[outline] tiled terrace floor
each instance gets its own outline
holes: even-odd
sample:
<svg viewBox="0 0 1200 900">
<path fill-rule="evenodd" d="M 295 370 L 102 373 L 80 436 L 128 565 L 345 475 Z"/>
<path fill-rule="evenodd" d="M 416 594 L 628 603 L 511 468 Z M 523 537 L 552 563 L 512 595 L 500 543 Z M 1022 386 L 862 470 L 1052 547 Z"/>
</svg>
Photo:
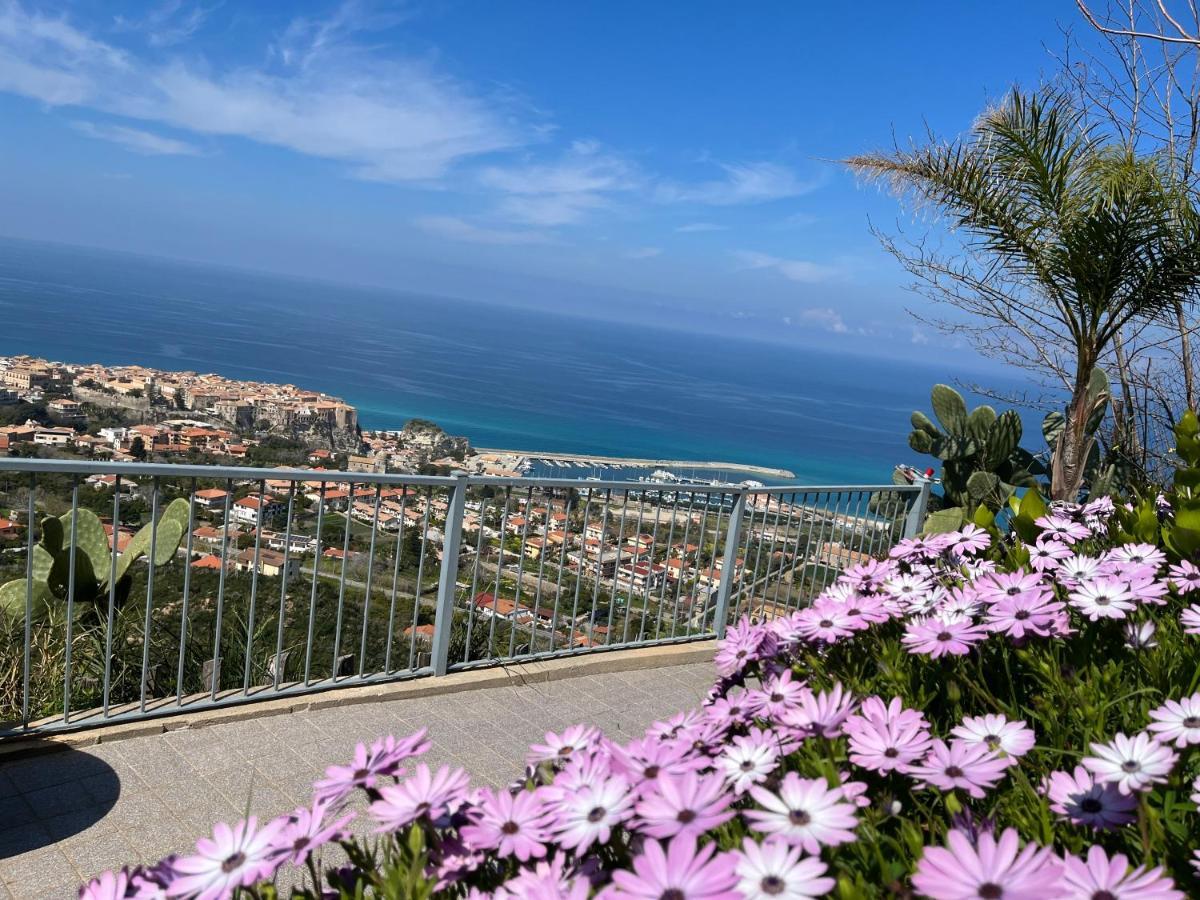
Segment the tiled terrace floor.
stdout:
<svg viewBox="0 0 1200 900">
<path fill-rule="evenodd" d="M 501 786 L 519 774 L 528 745 L 547 732 L 583 721 L 600 726 L 612 738 L 636 737 L 654 720 L 699 703 L 714 677 L 711 663 L 701 663 L 570 678 L 531 685 L 483 689 L 430 697 L 354 705 L 226 723 L 102 744 L 82 750 L 49 754 L 0 765 L 0 898 L 73 898 L 80 881 L 113 867 L 189 850 L 214 822 L 251 814 L 267 819 L 309 802 L 312 782 L 328 765 L 348 761 L 356 743 L 388 733 L 402 735 L 427 726 L 434 745 L 425 761 L 463 766 L 479 781 Z"/>
</svg>

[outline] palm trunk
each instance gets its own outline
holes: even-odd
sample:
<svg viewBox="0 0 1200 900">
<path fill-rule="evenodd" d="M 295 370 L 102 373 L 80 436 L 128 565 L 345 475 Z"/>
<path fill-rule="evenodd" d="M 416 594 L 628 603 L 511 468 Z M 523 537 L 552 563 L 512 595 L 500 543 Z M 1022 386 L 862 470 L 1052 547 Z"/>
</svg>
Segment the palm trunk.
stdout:
<svg viewBox="0 0 1200 900">
<path fill-rule="evenodd" d="M 1087 424 L 1090 413 L 1089 392 L 1090 378 L 1094 364 L 1090 354 L 1081 354 L 1077 361 L 1077 369 L 1072 394 L 1067 408 L 1064 429 L 1057 442 L 1054 454 L 1051 478 L 1051 495 L 1054 500 L 1076 502 L 1082 484 L 1088 455 L 1091 448 L 1087 433 Z"/>
<path fill-rule="evenodd" d="M 1196 401 L 1189 332 L 1187 326 L 1183 305 L 1178 299 L 1174 304 L 1177 326 L 1179 331 L 1181 364 L 1184 382 L 1186 409 L 1196 411 Z"/>
</svg>

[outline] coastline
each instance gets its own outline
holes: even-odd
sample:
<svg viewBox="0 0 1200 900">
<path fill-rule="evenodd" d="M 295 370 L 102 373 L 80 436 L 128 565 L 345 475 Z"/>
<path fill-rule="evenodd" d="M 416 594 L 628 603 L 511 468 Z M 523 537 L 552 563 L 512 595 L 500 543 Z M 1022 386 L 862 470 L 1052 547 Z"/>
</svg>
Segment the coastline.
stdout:
<svg viewBox="0 0 1200 900">
<path fill-rule="evenodd" d="M 724 471 L 733 471 L 773 478 L 796 479 L 795 473 L 786 469 L 730 462 L 639 458 L 527 450 L 474 447 L 475 454 L 561 460 L 577 463 L 587 463 L 592 462 L 619 466 L 643 468 L 685 468 Z"/>
</svg>

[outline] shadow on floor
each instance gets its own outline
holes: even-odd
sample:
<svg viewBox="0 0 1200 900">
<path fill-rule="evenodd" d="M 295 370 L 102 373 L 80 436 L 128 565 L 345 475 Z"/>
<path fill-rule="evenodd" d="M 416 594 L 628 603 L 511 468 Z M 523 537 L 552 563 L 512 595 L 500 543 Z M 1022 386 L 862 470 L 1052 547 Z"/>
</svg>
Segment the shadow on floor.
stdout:
<svg viewBox="0 0 1200 900">
<path fill-rule="evenodd" d="M 85 830 L 99 821 L 112 809 L 121 793 L 120 777 L 106 762 L 83 751 L 54 749 L 56 750 L 0 763 L 0 860 L 53 844 Z"/>
</svg>

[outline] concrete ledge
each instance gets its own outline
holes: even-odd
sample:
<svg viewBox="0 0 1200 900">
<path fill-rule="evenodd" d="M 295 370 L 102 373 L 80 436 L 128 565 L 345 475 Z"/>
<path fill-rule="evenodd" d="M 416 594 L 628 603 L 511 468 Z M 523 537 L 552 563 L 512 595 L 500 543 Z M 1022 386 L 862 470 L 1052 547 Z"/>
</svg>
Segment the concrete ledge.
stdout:
<svg viewBox="0 0 1200 900">
<path fill-rule="evenodd" d="M 345 687 L 306 695 L 276 698 L 196 711 L 176 713 L 134 722 L 103 725 L 74 732 L 38 735 L 0 742 L 0 762 L 28 756 L 85 747 L 135 737 L 189 729 L 198 729 L 230 722 L 356 704 L 389 702 L 476 690 L 541 683 L 591 675 L 700 663 L 712 660 L 717 642 L 709 641 L 664 645 L 484 667 L 451 673 L 441 677 L 424 677 L 381 684 Z"/>
</svg>

